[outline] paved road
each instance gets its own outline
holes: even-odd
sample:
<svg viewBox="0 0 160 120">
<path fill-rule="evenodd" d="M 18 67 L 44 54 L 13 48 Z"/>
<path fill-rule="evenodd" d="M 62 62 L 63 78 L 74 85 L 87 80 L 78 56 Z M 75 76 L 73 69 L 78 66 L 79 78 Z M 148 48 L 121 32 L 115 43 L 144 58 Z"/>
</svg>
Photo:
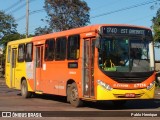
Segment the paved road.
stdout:
<svg viewBox="0 0 160 120">
<path fill-rule="evenodd" d="M 69 119 L 73 114 L 75 120 L 75 115 L 77 120 L 78 119 L 91 119 L 87 117 L 80 118 L 78 117 L 85 116 L 86 113 L 90 116 L 95 116 L 95 114 L 99 115 L 99 116 L 119 116 L 118 118 L 123 116 L 127 116 L 127 117 L 131 115 L 132 112 L 134 116 L 135 115 L 142 114 L 141 111 L 146 113 L 151 112 L 151 114 L 156 114 L 157 112 L 155 111 L 158 111 L 159 117 L 160 115 L 160 89 L 157 89 L 155 95 L 155 99 L 153 100 L 138 100 L 130 101 L 125 104 L 125 106 L 119 107 L 113 105 L 112 102 L 86 102 L 84 106 L 84 107 L 77 108 L 73 107 L 68 103 L 66 102 L 66 98 L 64 97 L 55 96 L 51 95 L 38 95 L 33 97 L 29 99 L 23 99 L 21 96 L 20 91 L 9 89 L 5 84 L 4 79 L 0 78 L 0 111 L 21 111 L 19 112 L 28 111 L 37 111 L 35 112 L 42 111 L 52 111 L 47 114 L 53 116 L 58 117 L 62 116 L 61 119 Z M 68 115 L 70 116 L 68 117 L 64 117 Z M 93 117 L 91 118 L 95 119 L 97 118 Z M 100 120 L 104 118 L 100 117 Z M 53 111 L 58 111 L 56 112 L 58 113 L 54 112 Z M 124 118 L 121 119 L 124 120 Z"/>
</svg>

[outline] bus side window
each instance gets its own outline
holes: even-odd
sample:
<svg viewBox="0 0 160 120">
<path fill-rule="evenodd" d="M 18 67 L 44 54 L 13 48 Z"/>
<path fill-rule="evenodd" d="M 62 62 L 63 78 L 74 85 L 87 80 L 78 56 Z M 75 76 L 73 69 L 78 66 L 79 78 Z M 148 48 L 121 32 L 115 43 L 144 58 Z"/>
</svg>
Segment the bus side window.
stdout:
<svg viewBox="0 0 160 120">
<path fill-rule="evenodd" d="M 26 54 L 25 61 L 28 62 L 32 62 L 32 57 L 33 59 L 32 55 L 33 57 L 33 43 L 27 43 L 26 46 Z"/>
<path fill-rule="evenodd" d="M 24 62 L 25 58 L 25 44 L 19 44 L 18 49 L 18 62 Z"/>
<path fill-rule="evenodd" d="M 64 37 L 60 37 L 62 38 L 57 38 L 56 42 L 56 46 L 55 59 L 58 60 L 64 60 L 66 57 L 66 38 Z"/>
<path fill-rule="evenodd" d="M 10 63 L 11 49 L 11 46 L 8 46 L 8 54 L 7 59 L 7 63 Z"/>
<path fill-rule="evenodd" d="M 68 45 L 67 46 L 68 50 L 68 54 L 67 59 L 72 60 L 78 59 L 79 57 L 80 42 L 80 36 L 79 35 L 75 35 L 73 36 L 69 36 L 68 41 Z"/>
<path fill-rule="evenodd" d="M 46 39 L 45 46 L 45 61 L 52 61 L 54 58 L 54 50 L 55 46 L 54 48 L 55 44 L 55 40 L 53 39 L 48 39 L 47 41 Z"/>
</svg>

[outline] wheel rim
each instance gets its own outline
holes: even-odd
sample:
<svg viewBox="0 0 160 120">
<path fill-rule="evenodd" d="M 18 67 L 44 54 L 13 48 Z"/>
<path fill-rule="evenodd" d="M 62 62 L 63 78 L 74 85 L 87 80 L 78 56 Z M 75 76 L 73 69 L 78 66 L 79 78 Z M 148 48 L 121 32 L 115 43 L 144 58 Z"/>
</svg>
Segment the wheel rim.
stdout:
<svg viewBox="0 0 160 120">
<path fill-rule="evenodd" d="M 71 98 L 74 102 L 75 101 L 78 99 L 78 92 L 76 88 L 73 88 L 71 92 Z"/>
<path fill-rule="evenodd" d="M 22 95 L 25 95 L 26 91 L 26 85 L 25 87 L 24 83 L 22 83 Z"/>
</svg>

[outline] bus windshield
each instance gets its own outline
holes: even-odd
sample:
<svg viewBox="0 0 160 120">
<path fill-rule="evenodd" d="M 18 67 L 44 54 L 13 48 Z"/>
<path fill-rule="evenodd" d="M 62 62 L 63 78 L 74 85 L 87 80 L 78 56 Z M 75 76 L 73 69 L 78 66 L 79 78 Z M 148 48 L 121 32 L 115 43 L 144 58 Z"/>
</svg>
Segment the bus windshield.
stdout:
<svg viewBox="0 0 160 120">
<path fill-rule="evenodd" d="M 149 43 L 152 42 L 148 39 L 145 39 L 141 37 L 119 37 L 103 37 L 100 41 L 100 46 L 101 46 L 99 50 L 99 65 L 102 70 L 107 71 L 127 72 L 144 72 L 151 71 L 150 67 L 149 50 Z"/>
</svg>

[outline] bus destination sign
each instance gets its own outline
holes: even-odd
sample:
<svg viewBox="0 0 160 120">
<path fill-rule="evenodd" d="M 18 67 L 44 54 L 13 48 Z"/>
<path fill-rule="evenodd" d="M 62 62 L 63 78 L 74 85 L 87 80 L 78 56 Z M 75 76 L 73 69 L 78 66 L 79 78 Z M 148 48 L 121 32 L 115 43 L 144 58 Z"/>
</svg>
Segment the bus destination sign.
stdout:
<svg viewBox="0 0 160 120">
<path fill-rule="evenodd" d="M 117 26 L 119 27 L 115 26 L 107 26 L 102 28 L 103 32 L 103 34 L 113 34 L 128 35 L 137 35 L 146 36 L 144 35 L 148 36 L 151 36 L 151 30 L 144 29 L 140 28 L 128 27 L 121 27 Z"/>
</svg>

